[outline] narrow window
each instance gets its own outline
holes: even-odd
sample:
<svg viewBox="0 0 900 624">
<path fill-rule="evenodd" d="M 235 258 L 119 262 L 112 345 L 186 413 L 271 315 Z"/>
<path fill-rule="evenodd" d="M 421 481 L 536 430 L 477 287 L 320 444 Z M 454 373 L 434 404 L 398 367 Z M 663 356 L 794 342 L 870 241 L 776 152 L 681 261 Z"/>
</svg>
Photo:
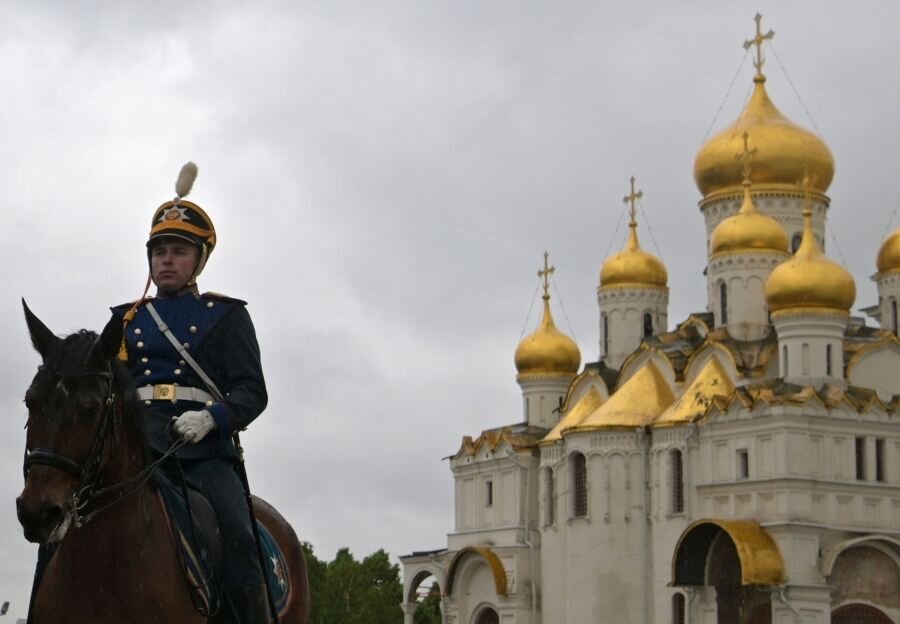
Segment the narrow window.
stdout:
<svg viewBox="0 0 900 624">
<path fill-rule="evenodd" d="M 749 455 L 747 449 L 739 449 L 737 452 L 737 479 L 749 479 Z"/>
<path fill-rule="evenodd" d="M 885 439 L 880 438 L 875 440 L 875 472 L 876 470 L 875 480 L 879 482 L 885 482 L 884 450 L 885 444 Z"/>
<path fill-rule="evenodd" d="M 607 355 L 609 352 L 609 337 L 608 318 L 605 312 L 602 316 L 602 331 L 603 351 L 603 355 Z"/>
<path fill-rule="evenodd" d="M 788 349 L 787 345 L 784 345 L 782 351 L 782 377 L 786 377 L 789 375 L 788 358 Z"/>
<path fill-rule="evenodd" d="M 808 375 L 810 371 L 810 348 L 808 343 L 803 343 L 801 351 L 801 369 L 803 375 Z"/>
<path fill-rule="evenodd" d="M 826 376 L 832 376 L 832 345 L 826 345 Z"/>
<path fill-rule="evenodd" d="M 891 317 L 892 329 L 896 336 L 898 332 L 898 308 L 896 299 L 891 299 Z"/>
<path fill-rule="evenodd" d="M 672 598 L 672 624 L 685 624 L 686 622 L 685 596 L 681 593 L 675 593 Z"/>
<path fill-rule="evenodd" d="M 802 240 L 801 234 L 796 234 L 792 237 L 791 246 L 791 250 L 792 254 L 796 252 L 799 247 Z"/>
<path fill-rule="evenodd" d="M 855 437 L 855 446 L 856 480 L 865 480 L 865 437 Z"/>
<path fill-rule="evenodd" d="M 724 325 L 728 323 L 727 288 L 726 284 L 723 281 L 720 285 L 720 314 L 721 322 L 720 324 Z"/>
<path fill-rule="evenodd" d="M 652 315 L 649 313 L 645 313 L 643 317 L 643 336 L 648 337 L 653 335 L 653 328 Z"/>
<path fill-rule="evenodd" d="M 672 502 L 672 513 L 682 513 L 684 510 L 684 495 L 683 472 L 683 460 L 681 450 L 674 450 L 671 452 Z"/>
<path fill-rule="evenodd" d="M 493 484 L 492 480 L 486 480 L 485 483 L 485 505 L 488 507 L 492 506 L 493 502 Z"/>
<path fill-rule="evenodd" d="M 556 509 L 555 492 L 555 485 L 553 472 L 552 468 L 548 467 L 544 469 L 545 479 L 545 524 L 549 526 L 555 524 Z"/>
<path fill-rule="evenodd" d="M 583 517 L 587 516 L 588 507 L 587 488 L 586 457 L 580 453 L 574 453 L 571 460 L 572 472 L 572 485 L 573 500 L 572 513 L 573 517 Z"/>
</svg>

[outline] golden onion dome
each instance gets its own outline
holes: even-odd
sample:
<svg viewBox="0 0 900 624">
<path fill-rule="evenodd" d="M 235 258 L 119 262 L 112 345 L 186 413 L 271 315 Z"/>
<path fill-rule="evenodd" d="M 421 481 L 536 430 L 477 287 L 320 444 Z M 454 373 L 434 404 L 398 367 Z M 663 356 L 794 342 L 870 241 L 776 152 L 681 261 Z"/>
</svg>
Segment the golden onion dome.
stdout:
<svg viewBox="0 0 900 624">
<path fill-rule="evenodd" d="M 753 203 L 750 192 L 750 181 L 745 178 L 743 202 L 739 212 L 721 221 L 711 234 L 710 247 L 710 254 L 755 250 L 775 251 L 788 253 L 788 238 L 782 226 L 774 219 L 758 211 Z"/>
<path fill-rule="evenodd" d="M 515 364 L 519 375 L 562 374 L 576 374 L 579 368 L 581 359 L 580 351 L 575 341 L 557 329 L 553 320 L 549 303 L 550 296 L 546 292 L 543 296 L 544 305 L 543 316 L 539 326 L 535 332 L 521 340 L 515 352 Z"/>
<path fill-rule="evenodd" d="M 882 244 L 878 252 L 876 264 L 879 273 L 883 273 L 900 269 L 900 227 L 888 236 Z"/>
<path fill-rule="evenodd" d="M 629 224 L 630 232 L 625 249 L 609 258 L 603 263 L 600 273 L 600 287 L 631 285 L 632 286 L 645 286 L 666 287 L 668 277 L 666 267 L 659 258 L 641 249 L 639 244 L 636 230 L 637 226 L 633 216 Z"/>
<path fill-rule="evenodd" d="M 775 312 L 788 309 L 805 308 L 822 308 L 848 312 L 855 301 L 856 295 L 855 282 L 851 274 L 843 267 L 827 258 L 821 251 L 812 231 L 812 216 L 811 211 L 808 206 L 804 210 L 804 229 L 801 243 L 793 257 L 776 267 L 770 275 L 765 285 L 765 297 L 770 311 Z"/>
<path fill-rule="evenodd" d="M 737 187 L 742 183 L 742 166 L 733 156 L 740 151 L 741 136 L 747 131 L 753 136 L 758 155 L 754 163 L 754 182 L 758 185 L 793 185 L 802 178 L 806 169 L 813 180 L 813 190 L 825 193 L 833 179 L 835 163 L 830 149 L 818 136 L 788 120 L 773 104 L 764 88 L 765 77 L 759 74 L 754 77 L 755 88 L 748 104 L 734 123 L 707 141 L 696 155 L 694 166 L 695 183 L 704 197 L 720 190 Z"/>
</svg>

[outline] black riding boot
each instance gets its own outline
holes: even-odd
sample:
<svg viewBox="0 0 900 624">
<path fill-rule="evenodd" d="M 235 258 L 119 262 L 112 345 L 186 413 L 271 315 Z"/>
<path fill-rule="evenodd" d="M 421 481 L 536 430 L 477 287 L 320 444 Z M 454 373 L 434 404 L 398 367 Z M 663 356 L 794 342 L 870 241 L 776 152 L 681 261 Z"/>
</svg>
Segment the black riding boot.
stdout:
<svg viewBox="0 0 900 624">
<path fill-rule="evenodd" d="M 265 585 L 258 585 L 239 588 L 230 592 L 230 597 L 238 620 L 237 624 L 272 624 L 271 612 L 267 596 L 267 590 Z"/>
</svg>

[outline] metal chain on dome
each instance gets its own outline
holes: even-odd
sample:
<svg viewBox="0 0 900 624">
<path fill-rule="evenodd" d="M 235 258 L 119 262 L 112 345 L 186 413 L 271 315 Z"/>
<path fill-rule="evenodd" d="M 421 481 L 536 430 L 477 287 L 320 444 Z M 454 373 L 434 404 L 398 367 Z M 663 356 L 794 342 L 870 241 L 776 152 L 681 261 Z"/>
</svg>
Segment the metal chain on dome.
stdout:
<svg viewBox="0 0 900 624">
<path fill-rule="evenodd" d="M 778 63 L 801 106 L 815 129 L 817 134 L 820 138 L 824 139 L 823 135 L 805 104 L 780 58 L 773 44 L 770 41 L 769 47 L 773 53 Z"/>
<path fill-rule="evenodd" d="M 705 143 L 713 129 L 724 106 L 729 97 L 732 90 L 739 76 L 749 54 L 749 48 L 745 48 L 745 52 L 742 58 L 738 68 L 712 120 L 706 132 L 700 142 L 701 147 Z M 749 99 L 749 91 L 747 96 Z"/>
<path fill-rule="evenodd" d="M 900 198 L 899 196 L 896 202 L 895 201 L 895 206 L 893 211 L 887 222 L 883 233 L 881 238 L 882 242 L 887 236 L 891 226 L 897 213 L 900 208 Z"/>
<path fill-rule="evenodd" d="M 611 237 L 605 253 L 604 252 L 603 261 L 605 261 L 608 257 L 613 244 L 615 242 L 617 234 L 620 228 L 625 212 L 627 212 L 627 209 L 620 212 L 620 216 L 615 229 Z"/>
<path fill-rule="evenodd" d="M 520 342 L 524 336 L 529 324 L 531 314 L 533 310 L 535 301 L 536 301 L 537 294 L 541 286 L 540 280 L 539 280 L 534 292 L 524 324 L 522 330 L 519 337 Z"/>
<path fill-rule="evenodd" d="M 558 300 L 570 332 L 571 337 L 577 344 L 577 338 L 573 327 L 571 322 L 569 318 L 560 293 L 555 283 L 555 279 L 551 277 L 551 281 L 553 288 Z"/>
<path fill-rule="evenodd" d="M 653 232 L 650 222 L 649 218 L 643 208 L 641 203 L 638 199 L 637 203 L 640 211 L 643 217 L 652 242 L 657 253 L 661 260 L 663 259 L 663 255 L 658 245 Z"/>
<path fill-rule="evenodd" d="M 830 223 L 828 219 L 827 212 L 825 218 L 825 222 L 826 230 L 829 232 L 837 250 L 842 264 L 845 268 L 849 266 L 842 252 L 841 248 L 837 239 L 835 235 L 835 228 L 830 227 Z"/>
</svg>

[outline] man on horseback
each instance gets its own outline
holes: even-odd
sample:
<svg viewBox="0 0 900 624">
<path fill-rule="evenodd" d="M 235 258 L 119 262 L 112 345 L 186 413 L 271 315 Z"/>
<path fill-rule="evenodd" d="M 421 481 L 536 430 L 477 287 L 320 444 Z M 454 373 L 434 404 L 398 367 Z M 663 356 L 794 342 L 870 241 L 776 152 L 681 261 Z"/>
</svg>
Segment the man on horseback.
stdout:
<svg viewBox="0 0 900 624">
<path fill-rule="evenodd" d="M 188 482 L 206 495 L 215 511 L 223 540 L 224 567 L 223 584 L 240 624 L 271 623 L 269 604 L 244 486 L 238 472 L 240 459 L 232 436 L 253 421 L 266 407 L 267 395 L 254 327 L 242 301 L 211 293 L 200 294 L 196 282 L 216 244 L 216 233 L 211 219 L 200 206 L 181 198 L 190 191 L 197 167 L 188 162 L 178 179 L 176 198 L 161 205 L 153 214 L 147 245 L 150 278 L 157 288 L 156 296 L 113 308 L 113 313 L 122 319 L 125 333 L 119 358 L 126 362 L 135 380 L 145 438 L 153 453 L 162 454 L 172 445 L 173 437 L 180 436 L 190 442 L 176 454 Z"/>
</svg>

